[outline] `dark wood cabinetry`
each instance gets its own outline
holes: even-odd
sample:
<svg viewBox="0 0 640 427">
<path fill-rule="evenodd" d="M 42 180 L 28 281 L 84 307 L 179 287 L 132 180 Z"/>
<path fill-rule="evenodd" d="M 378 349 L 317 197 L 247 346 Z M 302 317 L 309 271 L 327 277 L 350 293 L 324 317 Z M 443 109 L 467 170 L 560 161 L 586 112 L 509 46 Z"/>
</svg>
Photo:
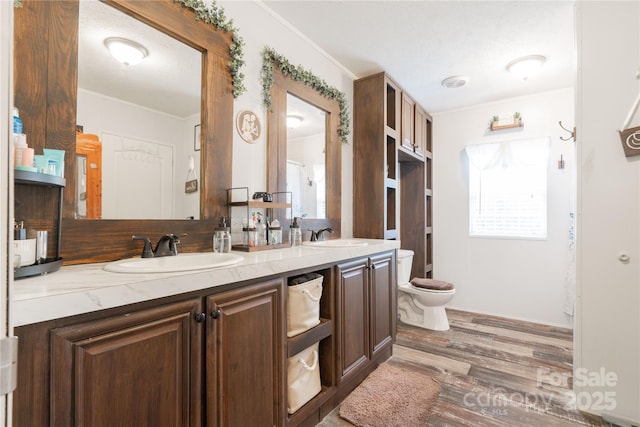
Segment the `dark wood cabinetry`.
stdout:
<svg viewBox="0 0 640 427">
<path fill-rule="evenodd" d="M 353 202 L 354 216 L 353 231 L 354 237 L 360 237 L 384 239 L 397 239 L 399 226 L 398 221 L 398 147 L 400 143 L 401 123 L 401 88 L 383 72 L 357 81 L 354 86 L 354 177 Z"/>
<path fill-rule="evenodd" d="M 16 332 L 21 339 L 20 373 L 23 378 L 16 392 L 14 412 L 17 425 L 42 426 L 203 426 L 279 426 L 283 410 L 282 364 L 283 352 L 283 280 L 277 279 L 213 295 L 107 317 L 96 315 L 94 319 L 57 327 L 55 322 L 18 328 Z"/>
<path fill-rule="evenodd" d="M 410 151 L 414 151 L 415 141 L 415 111 L 416 103 L 406 92 L 402 92 L 402 96 L 401 115 L 402 119 L 401 134 L 401 146 Z"/>
<path fill-rule="evenodd" d="M 368 283 L 369 261 L 366 257 L 355 261 L 339 265 L 338 306 L 340 335 L 338 369 L 341 378 L 347 376 L 350 372 L 366 362 L 369 357 L 369 290 Z"/>
<path fill-rule="evenodd" d="M 431 123 L 431 118 L 423 109 L 420 105 L 416 105 L 414 112 L 415 122 L 414 128 L 415 128 L 414 151 L 418 156 L 424 156 L 426 152 L 427 128 L 427 122 Z"/>
<path fill-rule="evenodd" d="M 384 72 L 357 80 L 354 84 L 354 237 L 400 239 L 402 248 L 414 251 L 412 277 L 432 277 L 432 231 L 432 117 Z"/>
<path fill-rule="evenodd" d="M 390 350 L 395 336 L 396 326 L 396 300 L 395 257 L 393 253 L 386 253 L 372 257 L 359 259 L 338 265 L 338 286 L 337 292 L 338 302 L 339 344 L 338 371 L 342 380 L 374 360 L 386 350 Z"/>
<path fill-rule="evenodd" d="M 249 426 L 312 426 L 319 422 L 379 364 L 391 355 L 396 328 L 396 294 L 395 249 L 373 255 L 291 272 L 281 276 L 201 290 L 182 297 L 178 296 L 19 327 L 14 332 L 20 337 L 18 374 L 19 383 L 14 395 L 14 425 L 34 427 L 59 426 L 178 426 L 182 427 Z M 287 301 L 286 281 L 292 277 L 312 272 L 323 275 L 323 290 L 319 308 L 320 324 L 291 338 L 286 337 Z M 287 413 L 287 359 L 318 342 L 321 391 L 293 414 Z"/>
<path fill-rule="evenodd" d="M 207 426 L 278 426 L 282 417 L 283 399 L 282 373 L 283 325 L 283 281 L 278 279 L 265 283 L 206 297 L 206 310 L 208 314 L 206 337 L 206 412 Z"/>
<path fill-rule="evenodd" d="M 396 332 L 397 311 L 396 294 L 396 281 L 397 281 L 395 257 L 390 253 L 369 257 L 370 269 L 369 277 L 370 285 L 370 331 L 371 357 L 374 358 L 381 352 L 392 345 Z"/>
<path fill-rule="evenodd" d="M 202 310 L 201 299 L 193 299 L 187 301 L 106 319 L 102 319 L 51 330 L 51 426 L 76 426 L 109 427 L 117 425 L 142 426 L 200 426 L 201 399 L 193 398 L 200 395 L 201 336 L 203 328 L 194 320 Z"/>
</svg>

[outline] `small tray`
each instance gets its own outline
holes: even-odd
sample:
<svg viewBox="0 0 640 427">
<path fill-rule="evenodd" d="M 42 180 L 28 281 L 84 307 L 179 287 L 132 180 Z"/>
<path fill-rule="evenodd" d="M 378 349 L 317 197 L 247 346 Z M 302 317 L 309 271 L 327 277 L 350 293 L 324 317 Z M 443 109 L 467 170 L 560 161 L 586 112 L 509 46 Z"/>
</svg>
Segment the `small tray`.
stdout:
<svg viewBox="0 0 640 427">
<path fill-rule="evenodd" d="M 20 267 L 14 270 L 14 279 L 18 279 L 38 275 L 42 275 L 59 270 L 62 265 L 62 258 L 48 258 L 46 263 L 36 264 L 29 266 Z"/>
</svg>

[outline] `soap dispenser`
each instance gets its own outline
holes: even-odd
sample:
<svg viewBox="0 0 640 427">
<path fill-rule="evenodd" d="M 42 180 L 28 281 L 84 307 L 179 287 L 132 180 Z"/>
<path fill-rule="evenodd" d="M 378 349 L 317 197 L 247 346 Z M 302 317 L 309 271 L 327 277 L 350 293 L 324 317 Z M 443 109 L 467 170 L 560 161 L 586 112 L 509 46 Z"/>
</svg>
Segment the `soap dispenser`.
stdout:
<svg viewBox="0 0 640 427">
<path fill-rule="evenodd" d="M 270 238 L 269 244 L 273 245 L 277 245 L 282 243 L 282 232 L 279 221 L 276 219 L 270 223 L 269 230 L 269 240 Z"/>
<path fill-rule="evenodd" d="M 300 227 L 298 223 L 299 217 L 294 217 L 294 219 L 293 223 L 290 227 L 290 231 L 289 238 L 291 246 L 300 246 L 302 242 L 302 235 Z"/>
<path fill-rule="evenodd" d="M 256 226 L 257 241 L 256 244 L 258 246 L 262 246 L 267 245 L 267 229 L 266 225 L 263 221 L 263 215 L 258 212 L 257 214 L 258 218 Z"/>
<path fill-rule="evenodd" d="M 231 250 L 231 235 L 230 230 L 226 223 L 226 219 L 221 216 L 219 226 L 214 230 L 213 243 L 213 251 L 216 253 L 229 253 Z"/>
</svg>

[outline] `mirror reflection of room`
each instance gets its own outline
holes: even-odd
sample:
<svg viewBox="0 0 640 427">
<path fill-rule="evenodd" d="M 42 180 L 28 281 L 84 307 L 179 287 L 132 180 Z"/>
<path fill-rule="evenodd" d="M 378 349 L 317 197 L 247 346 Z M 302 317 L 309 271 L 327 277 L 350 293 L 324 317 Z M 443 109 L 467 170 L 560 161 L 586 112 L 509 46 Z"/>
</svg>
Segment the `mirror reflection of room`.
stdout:
<svg viewBox="0 0 640 427">
<path fill-rule="evenodd" d="M 185 180 L 200 177 L 200 143 L 196 126 L 200 125 L 202 53 L 99 1 L 81 1 L 79 7 L 78 78 L 77 122 L 79 129 L 76 144 L 77 168 L 76 217 L 92 219 L 199 219 L 200 191 L 185 192 Z M 116 57 L 124 40 L 138 57 Z"/>
<path fill-rule="evenodd" d="M 286 165 L 287 185 L 286 189 L 292 193 L 292 207 L 294 217 L 320 219 L 326 219 L 326 127 L 327 113 L 320 109 L 290 94 L 287 94 L 287 161 Z"/>
</svg>

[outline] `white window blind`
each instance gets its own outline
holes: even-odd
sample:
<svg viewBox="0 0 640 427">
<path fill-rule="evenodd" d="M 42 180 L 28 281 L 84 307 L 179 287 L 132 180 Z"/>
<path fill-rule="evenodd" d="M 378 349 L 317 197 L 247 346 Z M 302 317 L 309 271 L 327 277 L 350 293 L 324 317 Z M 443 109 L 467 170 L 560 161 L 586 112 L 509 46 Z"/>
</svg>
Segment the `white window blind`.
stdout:
<svg viewBox="0 0 640 427">
<path fill-rule="evenodd" d="M 469 235 L 474 236 L 526 238 L 547 238 L 547 172 L 550 138 L 533 139 L 467 146 L 465 150 L 469 159 Z"/>
</svg>

